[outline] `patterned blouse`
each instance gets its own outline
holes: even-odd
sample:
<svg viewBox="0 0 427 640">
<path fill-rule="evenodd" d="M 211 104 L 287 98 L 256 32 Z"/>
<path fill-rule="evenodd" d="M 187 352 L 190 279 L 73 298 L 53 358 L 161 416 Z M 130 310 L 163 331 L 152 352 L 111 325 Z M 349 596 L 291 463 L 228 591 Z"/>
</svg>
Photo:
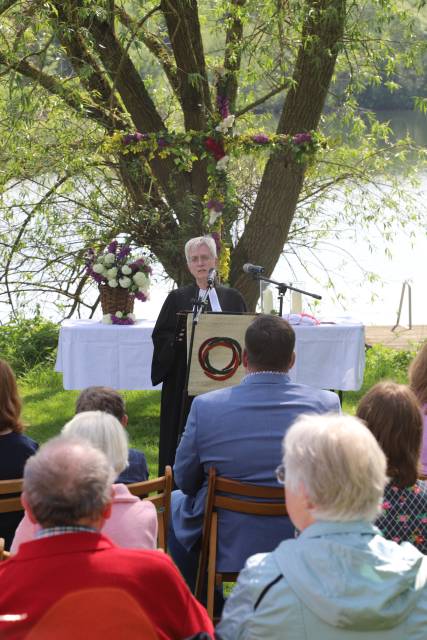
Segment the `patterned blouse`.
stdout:
<svg viewBox="0 0 427 640">
<path fill-rule="evenodd" d="M 385 538 L 393 540 L 398 543 L 405 541 L 409 541 L 423 553 L 427 554 L 427 481 L 417 481 L 413 486 L 401 489 L 391 483 L 386 487 L 382 507 L 382 512 L 375 524 L 381 531 Z"/>
</svg>

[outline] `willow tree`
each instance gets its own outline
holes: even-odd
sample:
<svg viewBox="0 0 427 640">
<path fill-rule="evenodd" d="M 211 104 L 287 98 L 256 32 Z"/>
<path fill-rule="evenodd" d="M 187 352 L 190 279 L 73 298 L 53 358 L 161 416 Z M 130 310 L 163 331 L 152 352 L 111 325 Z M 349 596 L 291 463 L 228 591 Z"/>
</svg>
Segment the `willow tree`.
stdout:
<svg viewBox="0 0 427 640">
<path fill-rule="evenodd" d="M 312 154 L 320 146 L 317 133 L 339 54 L 349 64 L 340 81 L 345 94 L 355 77 L 353 66 L 359 64 L 353 50 L 360 40 L 361 19 L 378 29 L 376 11 L 380 6 L 385 22 L 391 18 L 391 2 L 364 3 L 342 0 L 223 0 L 217 1 L 189 0 L 0 0 L 0 56 L 3 109 L 6 113 L 8 132 L 0 157 L 0 175 L 6 190 L 3 201 L 5 226 L 1 237 L 5 267 L 0 274 L 10 296 L 18 294 L 24 282 L 31 282 L 33 289 L 55 292 L 72 300 L 71 312 L 83 302 L 87 276 L 77 258 L 94 242 L 105 242 L 124 232 L 134 243 L 149 250 L 179 285 L 187 276 L 181 248 L 188 237 L 218 230 L 224 247 L 229 247 L 229 283 L 239 288 L 252 307 L 258 295 L 257 285 L 241 271 L 245 261 L 264 265 L 267 275 L 271 274 L 287 240 Z M 262 147 L 263 158 L 257 185 L 240 198 L 239 167 L 225 163 L 229 155 L 256 154 Z M 275 134 L 262 132 L 257 125 L 260 112 L 273 104 L 277 114 Z M 19 205 L 16 196 L 17 185 L 32 180 L 34 201 Z M 366 61 L 372 41 L 359 49 Z M 31 243 L 25 236 L 30 232 L 39 241 Z M 76 224 L 82 207 L 86 216 Z"/>
</svg>

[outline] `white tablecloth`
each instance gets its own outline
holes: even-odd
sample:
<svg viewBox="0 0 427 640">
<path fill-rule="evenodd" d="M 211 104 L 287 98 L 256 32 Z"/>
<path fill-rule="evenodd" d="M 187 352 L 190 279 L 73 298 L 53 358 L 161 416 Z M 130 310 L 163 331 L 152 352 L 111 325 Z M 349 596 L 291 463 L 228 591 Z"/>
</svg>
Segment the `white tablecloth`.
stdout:
<svg viewBox="0 0 427 640">
<path fill-rule="evenodd" d="M 151 333 L 154 325 L 153 321 L 139 320 L 134 326 L 120 326 L 106 325 L 94 320 L 67 320 L 62 323 L 59 337 L 58 352 L 55 370 L 63 372 L 63 385 L 65 389 L 80 389 L 94 385 L 103 385 L 118 389 L 134 390 L 139 389 L 153 389 L 150 378 L 152 351 Z M 290 373 L 291 379 L 297 382 L 320 388 L 342 390 L 358 390 L 362 384 L 365 361 L 364 338 L 364 328 L 362 324 L 344 324 L 309 326 L 294 326 L 296 337 L 296 363 Z"/>
</svg>

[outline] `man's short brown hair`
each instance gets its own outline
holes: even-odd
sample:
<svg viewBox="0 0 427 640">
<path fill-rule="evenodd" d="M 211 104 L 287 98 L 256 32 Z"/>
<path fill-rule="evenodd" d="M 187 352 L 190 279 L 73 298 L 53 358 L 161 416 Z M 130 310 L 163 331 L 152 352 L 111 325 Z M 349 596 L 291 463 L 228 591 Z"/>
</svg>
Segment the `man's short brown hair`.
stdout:
<svg viewBox="0 0 427 640">
<path fill-rule="evenodd" d="M 295 343 L 295 335 L 294 331 L 288 322 L 278 316 L 270 315 L 259 315 L 249 326 L 246 331 L 245 338 L 245 344 L 248 360 L 248 364 L 253 368 L 259 370 L 286 371 L 289 367 L 294 349 Z"/>
<path fill-rule="evenodd" d="M 76 413 L 88 411 L 102 411 L 111 414 L 121 421 L 126 414 L 126 410 L 124 401 L 122 397 L 118 392 L 111 388 L 103 386 L 92 386 L 83 390 L 78 397 L 76 404 Z"/>
</svg>

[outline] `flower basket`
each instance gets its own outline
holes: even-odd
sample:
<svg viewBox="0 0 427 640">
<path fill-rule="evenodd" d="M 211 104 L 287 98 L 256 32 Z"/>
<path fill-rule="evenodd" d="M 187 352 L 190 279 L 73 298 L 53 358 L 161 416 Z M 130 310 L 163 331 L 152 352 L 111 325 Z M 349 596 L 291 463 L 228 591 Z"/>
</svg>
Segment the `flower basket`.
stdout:
<svg viewBox="0 0 427 640">
<path fill-rule="evenodd" d="M 125 289 L 119 287 L 113 288 L 105 284 L 100 284 L 99 286 L 101 307 L 104 315 L 109 314 L 114 314 L 119 310 L 126 314 L 133 313 L 135 296 Z"/>
</svg>

